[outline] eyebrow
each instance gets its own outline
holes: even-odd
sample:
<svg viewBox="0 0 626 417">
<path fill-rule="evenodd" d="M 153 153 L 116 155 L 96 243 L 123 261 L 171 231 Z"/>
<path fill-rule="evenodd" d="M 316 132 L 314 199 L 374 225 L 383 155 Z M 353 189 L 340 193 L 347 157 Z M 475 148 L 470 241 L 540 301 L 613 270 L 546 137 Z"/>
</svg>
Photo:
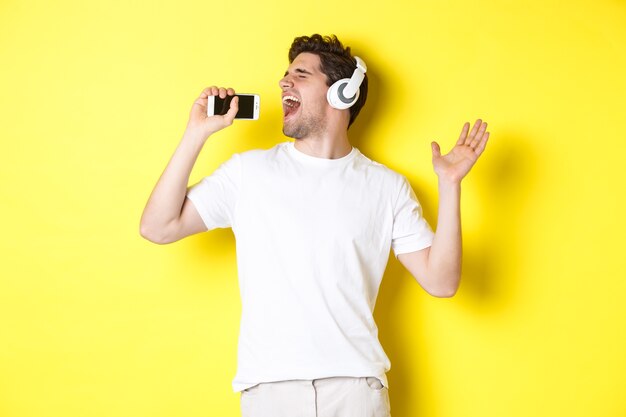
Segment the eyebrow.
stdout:
<svg viewBox="0 0 626 417">
<path fill-rule="evenodd" d="M 296 68 L 294 71 L 294 72 L 299 73 L 303 73 L 309 75 L 313 75 L 312 72 L 309 71 L 305 69 L 301 68 Z M 284 76 L 288 75 L 289 71 L 285 71 Z"/>
</svg>

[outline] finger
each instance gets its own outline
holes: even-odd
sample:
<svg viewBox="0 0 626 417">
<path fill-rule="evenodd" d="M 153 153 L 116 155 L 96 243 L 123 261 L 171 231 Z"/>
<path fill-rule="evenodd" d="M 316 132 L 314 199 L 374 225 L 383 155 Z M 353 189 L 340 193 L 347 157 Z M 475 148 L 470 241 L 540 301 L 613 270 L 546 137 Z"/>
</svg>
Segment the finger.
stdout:
<svg viewBox="0 0 626 417">
<path fill-rule="evenodd" d="M 465 122 L 462 129 L 461 133 L 457 142 L 456 145 L 463 145 L 465 141 L 465 139 L 469 130 L 470 123 L 469 122 Z"/>
<path fill-rule="evenodd" d="M 197 104 L 201 106 L 207 107 L 208 102 L 208 98 L 206 97 L 202 98 L 202 96 L 194 101 L 194 104 Z"/>
<path fill-rule="evenodd" d="M 481 140 L 487 127 L 487 123 L 483 122 L 478 132 L 470 144 L 470 147 L 473 149 L 477 147 Z"/>
<path fill-rule="evenodd" d="M 481 123 L 482 123 L 481 119 L 477 119 L 476 122 L 469 135 L 466 139 L 464 144 L 466 145 L 470 145 L 474 138 L 474 137 L 476 134 Z"/>
<path fill-rule="evenodd" d="M 431 143 L 431 147 L 432 151 L 433 159 L 437 158 L 441 156 L 440 147 L 438 143 L 434 141 L 432 142 Z"/>
<path fill-rule="evenodd" d="M 478 145 L 476 146 L 475 151 L 478 157 L 479 156 L 484 152 L 490 133 L 488 132 L 486 132 L 486 133 Z"/>
<path fill-rule="evenodd" d="M 228 111 L 224 116 L 225 121 L 229 124 L 233 124 L 232 123 L 238 111 L 238 103 L 239 97 L 235 96 L 230 102 L 230 106 Z"/>
<path fill-rule="evenodd" d="M 210 96 L 210 87 L 206 87 L 208 88 L 204 88 L 198 98 L 204 98 L 208 97 L 209 94 Z"/>
<path fill-rule="evenodd" d="M 226 97 L 226 89 L 222 87 L 220 87 L 219 90 L 219 97 L 223 99 L 224 98 Z"/>
<path fill-rule="evenodd" d="M 229 96 L 231 96 L 235 94 L 235 93 L 234 89 L 230 88 L 229 87 L 226 91 Z"/>
<path fill-rule="evenodd" d="M 202 91 L 200 95 L 194 102 L 194 104 L 198 104 L 201 105 L 206 106 L 208 101 L 208 96 L 210 93 L 210 87 L 207 87 Z"/>
</svg>

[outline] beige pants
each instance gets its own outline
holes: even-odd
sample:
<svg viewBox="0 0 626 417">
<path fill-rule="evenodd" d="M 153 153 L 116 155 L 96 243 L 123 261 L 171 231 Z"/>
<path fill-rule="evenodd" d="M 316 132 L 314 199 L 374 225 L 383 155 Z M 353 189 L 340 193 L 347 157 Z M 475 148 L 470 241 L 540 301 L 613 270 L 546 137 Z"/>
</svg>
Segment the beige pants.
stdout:
<svg viewBox="0 0 626 417">
<path fill-rule="evenodd" d="M 331 377 L 312 380 L 293 380 L 263 383 L 251 387 L 241 392 L 240 402 L 242 417 L 390 417 L 390 405 L 388 391 L 376 377 Z"/>
</svg>

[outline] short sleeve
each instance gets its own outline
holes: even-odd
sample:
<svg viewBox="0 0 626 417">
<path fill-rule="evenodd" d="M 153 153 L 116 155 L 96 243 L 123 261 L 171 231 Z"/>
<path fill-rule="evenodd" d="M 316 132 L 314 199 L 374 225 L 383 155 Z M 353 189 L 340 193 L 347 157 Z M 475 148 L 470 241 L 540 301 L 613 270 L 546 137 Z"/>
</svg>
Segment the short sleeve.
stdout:
<svg viewBox="0 0 626 417">
<path fill-rule="evenodd" d="M 241 185 L 241 162 L 239 154 L 234 154 L 231 158 L 222 164 L 210 175 L 206 177 L 189 189 L 187 196 L 192 202 L 206 226 L 208 230 L 219 228 L 223 228 L 232 227 L 235 208 L 237 201 Z"/>
<path fill-rule="evenodd" d="M 400 184 L 400 188 L 394 209 L 394 215 L 392 235 L 392 248 L 396 257 L 401 254 L 417 251 L 423 249 L 432 245 L 434 234 L 431 228 L 422 215 L 422 208 L 411 186 L 406 178 L 402 177 Z"/>
</svg>

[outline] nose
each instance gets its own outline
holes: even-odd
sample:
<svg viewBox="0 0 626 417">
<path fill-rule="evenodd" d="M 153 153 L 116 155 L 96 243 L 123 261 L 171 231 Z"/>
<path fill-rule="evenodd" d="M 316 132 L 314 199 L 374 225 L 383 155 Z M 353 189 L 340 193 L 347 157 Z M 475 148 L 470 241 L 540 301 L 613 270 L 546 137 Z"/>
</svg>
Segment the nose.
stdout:
<svg viewBox="0 0 626 417">
<path fill-rule="evenodd" d="M 279 81 L 279 87 L 282 89 L 290 88 L 293 87 L 293 82 L 290 76 L 291 75 L 286 75 L 280 80 Z"/>
</svg>

